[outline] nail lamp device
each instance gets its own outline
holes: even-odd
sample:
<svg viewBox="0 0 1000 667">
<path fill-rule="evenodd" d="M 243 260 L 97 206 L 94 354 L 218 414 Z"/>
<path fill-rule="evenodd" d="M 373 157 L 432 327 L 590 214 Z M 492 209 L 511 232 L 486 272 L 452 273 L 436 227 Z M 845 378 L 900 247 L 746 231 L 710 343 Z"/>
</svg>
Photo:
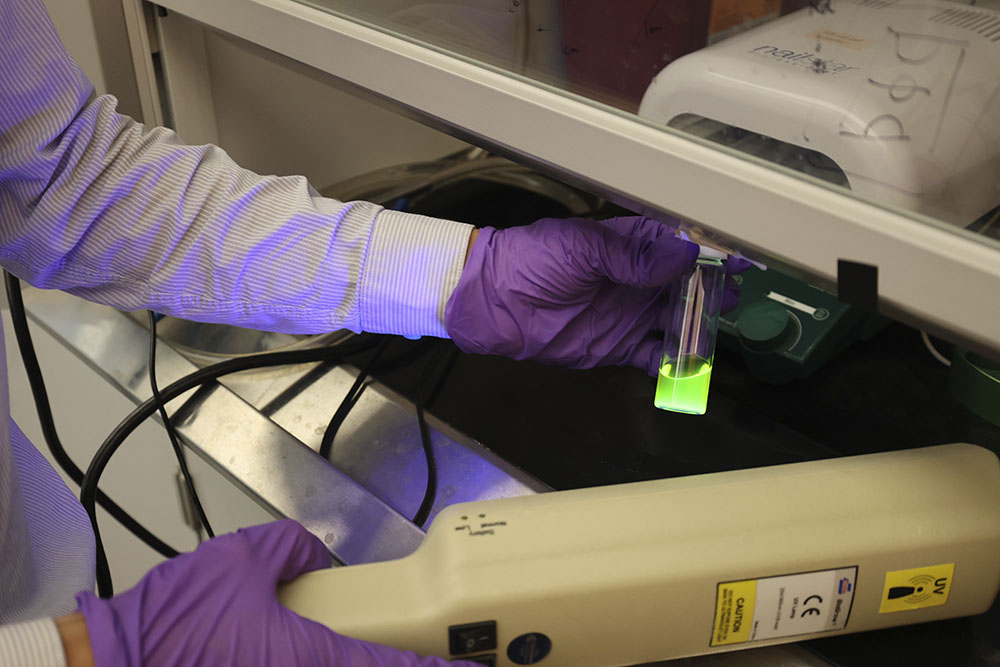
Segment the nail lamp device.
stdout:
<svg viewBox="0 0 1000 667">
<path fill-rule="evenodd" d="M 648 88 L 639 109 L 640 116 L 846 187 L 863 196 L 965 227 L 1000 203 L 1000 24 L 1000 11 L 940 0 L 826 0 L 675 60 L 657 75 Z"/>
<path fill-rule="evenodd" d="M 344 567 L 307 574 L 280 589 L 280 600 L 293 610 L 344 634 L 420 653 L 501 666 L 539 664 L 554 667 L 612 667 L 808 639 L 981 613 L 989 609 L 1000 587 L 1000 462 L 991 451 L 972 445 L 952 445 L 454 505 L 438 514 L 421 546 L 412 555 L 393 561 Z"/>
</svg>

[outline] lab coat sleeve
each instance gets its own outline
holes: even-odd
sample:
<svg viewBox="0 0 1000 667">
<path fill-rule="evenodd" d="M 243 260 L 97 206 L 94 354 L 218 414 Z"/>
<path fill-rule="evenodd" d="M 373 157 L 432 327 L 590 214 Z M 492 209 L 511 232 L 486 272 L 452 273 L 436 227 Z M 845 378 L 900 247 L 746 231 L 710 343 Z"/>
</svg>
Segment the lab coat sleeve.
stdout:
<svg viewBox="0 0 1000 667">
<path fill-rule="evenodd" d="M 387 210 L 367 202 L 341 202 L 320 197 L 302 177 L 261 176 L 240 168 L 217 146 L 184 146 L 172 130 L 147 127 L 115 112 L 115 99 L 107 95 L 92 101 L 93 86 L 63 48 L 40 0 L 0 0 L 0 264 L 34 286 L 61 289 L 121 309 L 149 308 L 190 319 L 287 332 L 314 333 L 340 328 L 403 334 L 445 336 L 444 307 L 460 276 L 472 226 Z"/>
<path fill-rule="evenodd" d="M 65 656 L 60 636 L 53 619 L 40 619 L 23 623 L 0 626 L 0 667 L 65 667 Z"/>
</svg>

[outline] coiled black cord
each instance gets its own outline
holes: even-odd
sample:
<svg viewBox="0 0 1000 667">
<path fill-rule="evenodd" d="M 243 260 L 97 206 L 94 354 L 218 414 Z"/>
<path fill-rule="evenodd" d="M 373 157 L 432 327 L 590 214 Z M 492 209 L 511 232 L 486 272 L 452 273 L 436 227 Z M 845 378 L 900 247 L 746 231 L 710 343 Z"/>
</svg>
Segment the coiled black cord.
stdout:
<svg viewBox="0 0 1000 667">
<path fill-rule="evenodd" d="M 424 392 L 415 399 L 416 411 L 422 447 L 424 452 L 427 468 L 427 480 L 424 497 L 413 519 L 414 523 L 423 528 L 429 517 L 436 500 L 437 482 L 437 467 L 430 430 L 425 418 L 425 409 L 432 404 L 447 380 L 459 356 L 459 349 L 453 346 L 449 349 L 443 342 L 441 349 L 428 365 L 418 384 L 418 388 L 424 388 Z M 446 355 L 448 358 L 436 381 L 431 385 L 426 384 L 432 374 Z"/>
<path fill-rule="evenodd" d="M 319 455 L 325 459 L 329 460 L 331 455 L 335 437 L 341 426 L 363 393 L 366 386 L 365 381 L 368 377 L 372 368 L 386 349 L 392 340 L 391 336 L 385 336 L 379 344 L 373 355 L 361 370 L 331 419 L 325 431 L 318 451 Z"/>
<path fill-rule="evenodd" d="M 336 360 L 369 349 L 372 344 L 365 338 L 333 347 L 261 354 L 227 360 L 194 372 L 161 389 L 159 401 L 154 396 L 140 404 L 111 432 L 96 452 L 82 480 L 80 500 L 91 520 L 94 532 L 97 554 L 97 584 L 99 594 L 103 597 L 113 596 L 113 586 L 97 520 L 96 507 L 99 479 L 115 453 L 129 435 L 146 419 L 157 411 L 161 403 L 166 403 L 192 389 L 214 381 L 225 375 L 246 370 L 284 365 Z"/>
<path fill-rule="evenodd" d="M 25 312 L 19 280 L 5 270 L 4 275 L 5 288 L 10 307 L 12 324 L 17 342 L 24 364 L 45 441 L 53 457 L 65 473 L 78 485 L 83 484 L 84 474 L 68 454 L 58 436 L 45 384 L 34 348 Z M 154 535 L 103 492 L 95 488 L 95 501 L 115 519 L 145 544 L 166 558 L 176 556 L 178 552 Z"/>
<path fill-rule="evenodd" d="M 458 349 L 452 346 L 449 350 L 445 343 L 435 342 L 439 347 L 416 383 L 415 392 L 422 392 L 415 399 L 416 414 L 421 442 L 427 466 L 427 479 L 424 496 L 418 509 L 412 520 L 417 526 L 424 527 L 432 510 L 436 499 L 437 481 L 437 467 L 430 430 L 425 417 L 425 410 L 437 396 L 448 377 L 459 355 Z M 318 453 L 326 459 L 330 459 L 335 437 L 351 410 L 360 398 L 366 386 L 365 382 L 374 368 L 382 368 L 377 362 L 388 346 L 391 339 L 386 337 L 371 358 L 367 361 L 335 412 L 324 434 Z M 438 369 L 447 355 L 448 359 L 434 384 L 427 384 L 434 370 Z M 407 353 L 400 358 L 411 356 Z M 418 348 L 422 353 L 425 348 Z"/>
<path fill-rule="evenodd" d="M 149 337 L 150 341 L 148 357 L 148 374 L 153 398 L 157 403 L 160 416 L 169 438 L 176 459 L 180 468 L 182 477 L 198 516 L 200 526 L 210 538 L 215 536 L 196 490 L 193 479 L 188 468 L 185 452 L 182 448 L 175 428 L 166 411 L 165 404 L 160 394 L 156 378 L 157 315 L 152 311 L 147 311 L 149 328 L 150 332 Z"/>
</svg>

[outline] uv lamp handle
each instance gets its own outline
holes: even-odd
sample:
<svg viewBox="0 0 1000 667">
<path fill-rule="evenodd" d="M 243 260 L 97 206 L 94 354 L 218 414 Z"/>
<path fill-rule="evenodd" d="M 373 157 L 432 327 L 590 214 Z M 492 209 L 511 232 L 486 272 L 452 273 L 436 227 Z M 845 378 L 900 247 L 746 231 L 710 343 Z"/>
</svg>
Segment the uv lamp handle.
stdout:
<svg viewBox="0 0 1000 667">
<path fill-rule="evenodd" d="M 341 634 L 407 650 L 412 647 L 426 645 L 419 635 L 427 630 L 421 620 L 432 605 L 425 599 L 415 562 L 405 558 L 397 561 L 334 568 L 306 574 L 279 588 L 279 600 L 295 612 L 323 623 Z"/>
</svg>

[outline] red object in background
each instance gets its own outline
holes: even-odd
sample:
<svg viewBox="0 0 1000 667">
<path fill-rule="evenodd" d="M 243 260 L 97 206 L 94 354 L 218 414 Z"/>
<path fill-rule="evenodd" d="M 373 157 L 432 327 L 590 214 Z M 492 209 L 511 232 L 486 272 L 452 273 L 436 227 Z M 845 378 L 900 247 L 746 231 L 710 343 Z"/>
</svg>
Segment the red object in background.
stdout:
<svg viewBox="0 0 1000 667">
<path fill-rule="evenodd" d="M 632 111 L 636 110 L 647 87 L 655 75 L 673 60 L 705 46 L 712 7 L 710 0 L 619 0 L 615 2 L 604 0 L 561 0 L 563 35 L 562 47 L 567 78 L 575 92 Z"/>
</svg>

